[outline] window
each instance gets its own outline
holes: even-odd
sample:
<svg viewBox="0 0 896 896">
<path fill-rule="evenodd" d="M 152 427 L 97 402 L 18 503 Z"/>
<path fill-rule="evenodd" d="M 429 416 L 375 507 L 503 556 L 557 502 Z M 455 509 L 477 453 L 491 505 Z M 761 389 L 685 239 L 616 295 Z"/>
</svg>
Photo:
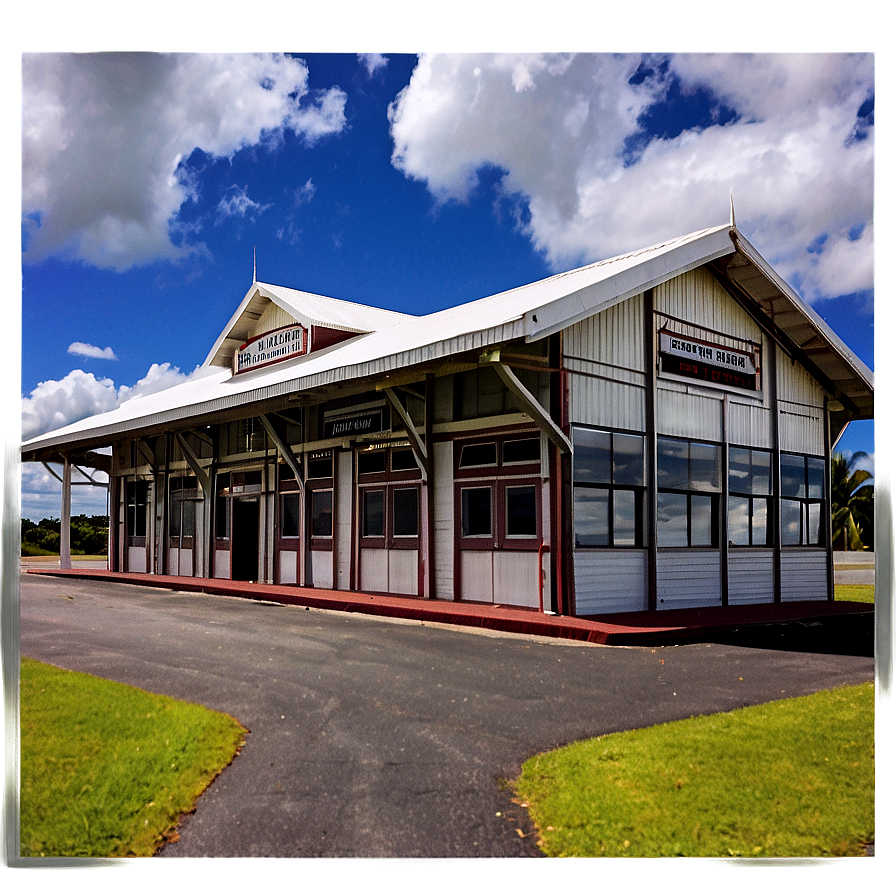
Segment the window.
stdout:
<svg viewBox="0 0 896 896">
<path fill-rule="evenodd" d="M 721 448 L 709 443 L 663 437 L 657 437 L 657 543 L 659 547 L 718 547 L 718 493 L 721 488 Z"/>
<path fill-rule="evenodd" d="M 729 450 L 729 464 L 728 543 L 733 546 L 769 546 L 771 535 L 768 524 L 770 499 L 772 488 L 771 466 L 772 456 L 770 451 L 731 446 Z"/>
<path fill-rule="evenodd" d="M 495 441 L 486 443 L 468 444 L 463 446 L 460 453 L 459 468 L 463 469 L 467 469 L 479 467 L 493 467 L 497 466 L 497 450 Z"/>
<path fill-rule="evenodd" d="M 333 532 L 333 489 L 318 489 L 310 491 L 311 515 L 311 533 L 312 539 L 319 538 L 332 538 Z"/>
<path fill-rule="evenodd" d="M 491 537 L 492 533 L 492 489 L 489 485 L 484 487 L 467 488 L 461 489 L 461 533 L 463 538 Z"/>
<path fill-rule="evenodd" d="M 575 547 L 580 548 L 609 547 L 643 547 L 644 465 L 644 437 L 640 435 L 573 427 L 573 502 Z"/>
<path fill-rule="evenodd" d="M 418 511 L 419 491 L 415 486 L 410 488 L 396 488 L 392 490 L 393 518 L 393 537 L 416 537 L 419 533 L 419 515 Z"/>
<path fill-rule="evenodd" d="M 195 532 L 196 501 L 199 497 L 197 480 L 195 476 L 172 476 L 169 483 L 169 535 L 173 542 L 179 542 L 171 546 L 189 547 Z"/>
<path fill-rule="evenodd" d="M 368 538 L 375 537 L 385 537 L 385 492 L 381 489 L 367 489 L 362 492 L 362 537 Z"/>
<path fill-rule="evenodd" d="M 307 479 L 333 478 L 333 456 L 331 451 L 325 452 L 317 452 L 308 456 L 307 467 Z"/>
<path fill-rule="evenodd" d="M 358 454 L 358 471 L 359 475 L 367 475 L 380 473 L 384 473 L 386 469 L 386 451 L 360 451 Z"/>
<path fill-rule="evenodd" d="M 505 531 L 508 538 L 534 538 L 537 534 L 537 494 L 535 485 L 515 485 L 506 487 L 505 496 Z"/>
<path fill-rule="evenodd" d="M 825 480 L 825 464 L 822 458 L 782 453 L 780 462 L 781 478 L 781 536 L 783 545 L 819 546 L 823 544 L 825 532 L 822 522 L 824 501 L 826 495 Z"/>
<path fill-rule="evenodd" d="M 281 509 L 280 536 L 284 538 L 297 538 L 300 534 L 300 495 L 297 491 L 281 495 Z"/>
<path fill-rule="evenodd" d="M 149 481 L 127 481 L 126 486 L 126 519 L 127 537 L 131 539 L 144 539 L 147 532 L 147 514 L 149 490 Z"/>
</svg>

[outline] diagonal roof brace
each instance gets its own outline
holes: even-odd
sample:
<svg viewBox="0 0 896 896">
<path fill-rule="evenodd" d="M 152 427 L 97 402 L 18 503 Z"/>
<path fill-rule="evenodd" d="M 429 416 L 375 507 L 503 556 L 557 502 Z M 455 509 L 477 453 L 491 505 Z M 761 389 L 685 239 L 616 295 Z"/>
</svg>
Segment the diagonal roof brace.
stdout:
<svg viewBox="0 0 896 896">
<path fill-rule="evenodd" d="M 211 481 L 208 473 L 202 466 L 199 460 L 183 436 L 180 432 L 175 432 L 174 434 L 184 456 L 191 470 L 196 477 L 202 491 L 206 495 L 211 495 Z"/>
<path fill-rule="evenodd" d="M 300 491 L 304 497 L 304 479 L 302 473 L 302 464 L 293 452 L 284 433 L 277 429 L 277 425 L 270 415 L 260 414 L 259 418 L 266 432 L 295 477 Z"/>
<path fill-rule="evenodd" d="M 424 481 L 428 478 L 427 449 L 408 413 L 400 403 L 392 387 L 378 385 L 377 389 L 383 392 L 404 424 L 417 464 L 420 469 Z"/>
<path fill-rule="evenodd" d="M 550 415 L 505 363 L 501 362 L 499 349 L 484 351 L 480 356 L 480 362 L 492 367 L 507 387 L 520 403 L 525 411 L 532 417 L 538 426 L 561 451 L 568 454 L 572 452 L 572 446 L 570 440 L 554 421 Z"/>
</svg>

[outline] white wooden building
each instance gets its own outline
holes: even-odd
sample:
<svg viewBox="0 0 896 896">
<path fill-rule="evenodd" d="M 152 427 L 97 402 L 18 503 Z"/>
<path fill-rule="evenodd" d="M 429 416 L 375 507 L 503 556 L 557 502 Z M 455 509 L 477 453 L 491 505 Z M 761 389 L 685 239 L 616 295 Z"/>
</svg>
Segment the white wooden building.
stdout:
<svg viewBox="0 0 896 896">
<path fill-rule="evenodd" d="M 183 384 L 31 440 L 22 446 L 22 460 L 52 462 L 108 467 L 111 492 L 110 566 L 113 570 L 236 579 L 550 609 L 568 615 L 833 598 L 829 489 L 831 449 L 849 421 L 873 417 L 872 373 L 750 246 L 732 222 L 440 312 L 414 317 L 258 282 L 252 284 L 196 375 Z M 111 445 L 111 459 L 95 452 Z"/>
</svg>

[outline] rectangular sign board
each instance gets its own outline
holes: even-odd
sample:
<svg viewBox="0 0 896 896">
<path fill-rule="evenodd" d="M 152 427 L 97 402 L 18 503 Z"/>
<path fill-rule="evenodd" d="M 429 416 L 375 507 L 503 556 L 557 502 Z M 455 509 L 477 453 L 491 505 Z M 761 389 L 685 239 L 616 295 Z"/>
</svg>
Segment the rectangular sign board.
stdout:
<svg viewBox="0 0 896 896">
<path fill-rule="evenodd" d="M 235 374 L 242 373 L 302 355 L 307 352 L 307 329 L 297 324 L 270 331 L 255 337 L 234 352 L 233 369 Z"/>
<path fill-rule="evenodd" d="M 663 372 L 699 379 L 722 386 L 730 386 L 752 390 L 757 390 L 757 366 L 753 353 L 688 338 L 665 332 L 660 334 L 660 358 Z"/>
</svg>

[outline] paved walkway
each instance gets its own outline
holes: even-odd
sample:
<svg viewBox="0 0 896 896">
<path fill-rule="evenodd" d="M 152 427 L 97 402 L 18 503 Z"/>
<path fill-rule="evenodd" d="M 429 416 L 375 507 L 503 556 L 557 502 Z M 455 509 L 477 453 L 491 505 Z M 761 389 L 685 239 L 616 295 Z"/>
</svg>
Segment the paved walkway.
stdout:
<svg viewBox="0 0 896 896">
<path fill-rule="evenodd" d="M 765 626 L 799 622 L 807 623 L 833 617 L 873 617 L 874 605 L 840 601 L 815 601 L 626 613 L 595 617 L 562 617 L 534 610 L 496 605 L 413 598 L 292 586 L 239 582 L 229 580 L 111 572 L 107 570 L 80 568 L 66 570 L 48 569 L 27 569 L 28 573 L 143 585 L 154 588 L 238 597 L 290 605 L 426 622 L 468 626 L 505 632 L 568 639 L 615 646 L 658 645 L 703 641 L 718 634 L 753 626 Z"/>
</svg>

